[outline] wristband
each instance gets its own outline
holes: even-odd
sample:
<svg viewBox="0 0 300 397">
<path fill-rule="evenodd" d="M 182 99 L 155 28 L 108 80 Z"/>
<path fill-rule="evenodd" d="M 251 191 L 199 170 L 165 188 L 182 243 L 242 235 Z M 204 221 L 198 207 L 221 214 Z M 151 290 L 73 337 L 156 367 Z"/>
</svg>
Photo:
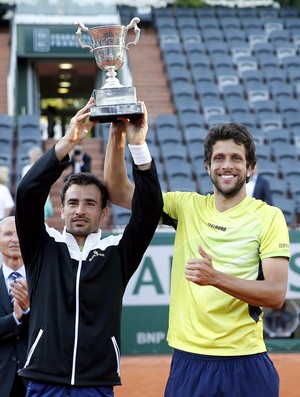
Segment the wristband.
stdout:
<svg viewBox="0 0 300 397">
<path fill-rule="evenodd" d="M 136 165 L 141 165 L 150 163 L 152 160 L 151 154 L 150 154 L 148 146 L 146 142 L 145 142 L 141 145 L 134 145 L 128 144 L 128 147 L 131 153 L 133 160 Z"/>
</svg>

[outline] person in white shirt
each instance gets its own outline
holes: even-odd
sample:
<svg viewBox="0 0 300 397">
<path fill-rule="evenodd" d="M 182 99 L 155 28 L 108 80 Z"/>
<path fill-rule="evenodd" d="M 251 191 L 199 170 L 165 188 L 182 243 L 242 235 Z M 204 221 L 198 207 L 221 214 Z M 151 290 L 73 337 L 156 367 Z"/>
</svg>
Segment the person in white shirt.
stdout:
<svg viewBox="0 0 300 397">
<path fill-rule="evenodd" d="M 0 220 L 12 214 L 14 209 L 15 204 L 11 193 L 8 187 L 7 188 L 7 184 L 9 180 L 9 171 L 8 167 L 3 166 L 1 167 L 0 168 Z"/>
</svg>

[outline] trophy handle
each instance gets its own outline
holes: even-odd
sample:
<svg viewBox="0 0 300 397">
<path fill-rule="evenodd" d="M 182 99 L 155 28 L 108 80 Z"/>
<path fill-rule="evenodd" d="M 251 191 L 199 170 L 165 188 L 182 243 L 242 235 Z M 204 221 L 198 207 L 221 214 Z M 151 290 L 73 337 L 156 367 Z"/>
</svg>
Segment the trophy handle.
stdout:
<svg viewBox="0 0 300 397">
<path fill-rule="evenodd" d="M 140 19 L 138 17 L 134 17 L 126 27 L 127 29 L 128 30 L 132 28 L 134 28 L 135 36 L 135 40 L 126 44 L 125 49 L 127 50 L 129 46 L 129 45 L 133 44 L 136 45 L 140 37 L 140 30 L 137 25 L 140 21 Z"/>
<path fill-rule="evenodd" d="M 75 34 L 79 43 L 82 48 L 88 48 L 92 54 L 94 49 L 89 45 L 83 44 L 82 40 L 81 39 L 82 34 L 81 31 L 87 32 L 89 29 L 81 22 L 73 22 L 75 23 L 73 24 L 78 26 L 78 28 Z"/>
</svg>

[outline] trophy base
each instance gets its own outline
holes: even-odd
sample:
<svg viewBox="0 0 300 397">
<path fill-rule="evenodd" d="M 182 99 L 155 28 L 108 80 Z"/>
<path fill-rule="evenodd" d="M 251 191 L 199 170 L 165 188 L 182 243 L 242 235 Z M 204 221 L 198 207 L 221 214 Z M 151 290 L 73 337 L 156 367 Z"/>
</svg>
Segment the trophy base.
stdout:
<svg viewBox="0 0 300 397">
<path fill-rule="evenodd" d="M 95 105 L 90 110 L 91 114 L 89 119 L 92 121 L 98 121 L 104 123 L 113 121 L 120 117 L 124 116 L 131 120 L 140 118 L 143 113 L 143 109 L 141 104 L 137 103 L 136 96 L 136 92 L 134 87 L 118 87 L 114 88 L 106 88 L 93 91 L 93 95 L 95 99 Z"/>
<path fill-rule="evenodd" d="M 116 121 L 120 117 L 126 117 L 131 120 L 137 119 L 142 116 L 143 112 L 142 104 L 119 104 L 107 106 L 95 106 L 90 108 L 91 116 L 90 114 L 89 120 L 94 121 L 105 123 Z"/>
</svg>

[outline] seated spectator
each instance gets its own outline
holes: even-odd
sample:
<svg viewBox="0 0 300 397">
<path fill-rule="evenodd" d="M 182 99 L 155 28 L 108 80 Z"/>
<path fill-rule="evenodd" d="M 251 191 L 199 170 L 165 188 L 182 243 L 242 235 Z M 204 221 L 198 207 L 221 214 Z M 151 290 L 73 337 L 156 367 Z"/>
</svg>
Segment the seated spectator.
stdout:
<svg viewBox="0 0 300 397">
<path fill-rule="evenodd" d="M 9 216 L 13 214 L 13 212 L 15 205 L 11 192 L 7 185 L 9 181 L 9 171 L 8 167 L 2 166 L 0 168 L 0 220 Z"/>
</svg>

